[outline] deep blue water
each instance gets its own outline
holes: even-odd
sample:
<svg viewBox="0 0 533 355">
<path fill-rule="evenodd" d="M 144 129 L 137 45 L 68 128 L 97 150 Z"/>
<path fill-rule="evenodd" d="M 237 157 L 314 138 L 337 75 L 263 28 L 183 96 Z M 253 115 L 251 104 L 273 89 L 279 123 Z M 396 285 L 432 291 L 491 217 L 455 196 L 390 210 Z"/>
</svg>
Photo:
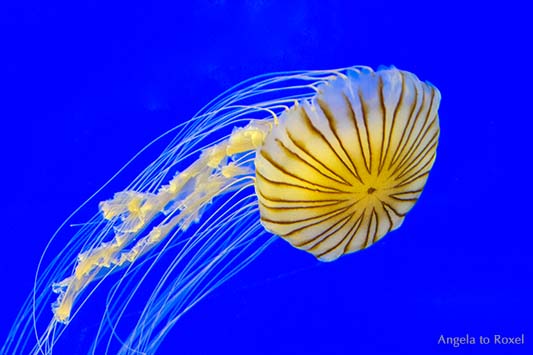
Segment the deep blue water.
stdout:
<svg viewBox="0 0 533 355">
<path fill-rule="evenodd" d="M 508 1 L 503 5 L 471 5 L 440 2 L 400 3 L 402 2 L 303 1 L 194 1 L 183 5 L 126 3 L 110 5 L 106 2 L 60 3 L 7 2 L 0 5 L 1 60 L 2 187 L 0 269 L 2 288 L 0 335 L 2 343 L 20 306 L 32 287 L 35 267 L 48 238 L 66 217 L 151 139 L 186 119 L 216 95 L 241 80 L 262 73 L 285 70 L 334 68 L 360 64 L 373 66 L 393 64 L 437 85 L 443 95 L 440 112 L 441 136 L 437 160 L 422 197 L 401 228 L 373 247 L 325 265 L 279 241 L 247 269 L 185 315 L 160 349 L 160 354 L 468 354 L 532 354 L 533 331 L 532 316 L 533 277 L 530 218 L 531 126 L 531 25 L 528 10 Z M 464 345 L 458 348 L 437 343 L 439 336 L 519 336 L 524 333 L 526 345 Z M 80 341 L 73 336 L 65 339 L 60 352 L 66 354 Z"/>
</svg>

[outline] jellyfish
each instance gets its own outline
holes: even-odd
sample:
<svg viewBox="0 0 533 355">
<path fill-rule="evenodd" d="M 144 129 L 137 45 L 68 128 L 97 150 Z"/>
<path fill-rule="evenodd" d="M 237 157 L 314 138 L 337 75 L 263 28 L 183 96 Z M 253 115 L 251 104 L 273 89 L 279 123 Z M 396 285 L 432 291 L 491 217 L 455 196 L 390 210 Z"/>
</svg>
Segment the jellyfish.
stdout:
<svg viewBox="0 0 533 355">
<path fill-rule="evenodd" d="M 420 81 L 414 74 L 391 67 L 381 67 L 376 71 L 362 65 L 334 70 L 282 72 L 258 76 L 238 84 L 214 99 L 189 120 L 163 134 L 145 147 L 143 151 L 164 139 L 170 141 L 165 149 L 124 189 L 98 203 L 96 213 L 84 223 L 72 223 L 91 202 L 101 197 L 101 188 L 65 221 L 51 239 L 39 263 L 33 290 L 21 310 L 2 349 L 2 353 L 51 354 L 67 328 L 87 306 L 92 294 L 104 293 L 105 297 L 95 332 L 86 353 L 153 354 L 173 327 L 187 311 L 253 261 L 270 245 L 280 239 L 324 262 L 367 248 L 401 225 L 406 215 L 420 197 L 435 159 L 439 136 L 438 112 L 440 93 L 432 84 Z M 62 232 L 72 234 L 57 255 L 48 257 L 50 247 Z M 135 305 L 141 305 L 135 313 L 129 310 Z"/>
</svg>

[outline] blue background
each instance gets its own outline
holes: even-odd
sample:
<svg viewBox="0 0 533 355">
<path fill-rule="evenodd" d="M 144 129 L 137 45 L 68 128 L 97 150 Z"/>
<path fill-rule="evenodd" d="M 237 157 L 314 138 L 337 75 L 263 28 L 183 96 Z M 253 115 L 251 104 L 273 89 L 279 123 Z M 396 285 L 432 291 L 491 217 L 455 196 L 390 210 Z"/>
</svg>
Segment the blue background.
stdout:
<svg viewBox="0 0 533 355">
<path fill-rule="evenodd" d="M 501 5 L 439 2 L 305 1 L 219 1 L 191 1 L 181 5 L 92 2 L 61 3 L 3 2 L 0 8 L 1 64 L 0 122 L 2 174 L 0 268 L 1 283 L 0 338 L 4 339 L 19 307 L 31 288 L 36 263 L 50 235 L 65 218 L 152 138 L 185 120 L 217 94 L 245 78 L 272 71 L 304 69 L 324 69 L 361 64 L 373 66 L 393 64 L 435 84 L 441 90 L 441 140 L 436 163 L 423 196 L 401 228 L 371 248 L 325 265 L 279 241 L 245 270 L 186 315 L 160 349 L 160 354 L 411 354 L 454 353 L 504 354 L 533 353 L 531 203 L 531 12 L 510 0 Z M 438 336 L 465 336 L 500 334 L 514 336 L 525 333 L 526 345 L 510 347 L 437 345 Z M 73 347 L 77 338 L 63 339 Z M 69 354 L 67 346 L 57 353 Z"/>
</svg>

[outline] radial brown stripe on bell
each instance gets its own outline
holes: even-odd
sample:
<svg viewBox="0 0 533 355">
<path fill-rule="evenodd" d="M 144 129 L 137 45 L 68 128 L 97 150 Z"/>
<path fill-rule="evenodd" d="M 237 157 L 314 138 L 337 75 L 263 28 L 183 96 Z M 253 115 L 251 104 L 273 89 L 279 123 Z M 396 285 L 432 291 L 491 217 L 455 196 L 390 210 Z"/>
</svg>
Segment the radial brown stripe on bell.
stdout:
<svg viewBox="0 0 533 355">
<path fill-rule="evenodd" d="M 256 157 L 256 187 L 262 224 L 270 231 L 280 236 L 297 248 L 308 251 L 321 260 L 330 261 L 346 254 L 368 247 L 401 225 L 405 216 L 419 198 L 435 159 L 439 135 L 438 108 L 441 96 L 436 87 L 420 81 L 413 74 L 392 68 L 378 71 L 347 71 L 346 76 L 337 78 L 320 87 L 314 98 L 300 102 L 282 115 L 279 124 L 272 129 Z"/>
</svg>

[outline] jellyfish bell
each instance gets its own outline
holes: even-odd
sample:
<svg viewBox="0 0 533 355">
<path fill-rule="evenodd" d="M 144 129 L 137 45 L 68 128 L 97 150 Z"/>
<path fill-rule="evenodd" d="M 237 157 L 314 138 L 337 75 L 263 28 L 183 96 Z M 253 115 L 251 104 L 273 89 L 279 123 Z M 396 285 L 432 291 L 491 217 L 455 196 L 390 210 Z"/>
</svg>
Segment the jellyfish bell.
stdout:
<svg viewBox="0 0 533 355">
<path fill-rule="evenodd" d="M 253 78 L 235 86 L 216 98 L 189 120 L 154 140 L 174 136 L 158 158 L 122 191 L 99 203 L 99 210 L 88 222 L 83 224 L 59 253 L 45 265 L 42 258 L 36 274 L 34 289 L 20 312 L 2 349 L 2 353 L 51 354 L 66 329 L 95 292 L 106 289 L 107 295 L 100 322 L 86 352 L 130 354 L 154 353 L 170 330 L 188 310 L 255 259 L 272 243 L 280 238 L 323 261 L 330 261 L 369 246 L 400 225 L 421 194 L 435 159 L 439 135 L 438 108 L 441 94 L 431 84 L 422 82 L 413 74 L 393 68 L 381 68 L 377 72 L 365 67 L 352 67 L 337 70 L 275 73 Z M 58 234 L 73 230 L 67 227 L 79 213 L 77 209 L 51 238 L 51 244 Z M 134 322 L 128 310 L 137 306 Z"/>
<path fill-rule="evenodd" d="M 437 111 L 440 99 L 438 89 L 420 82 L 413 74 L 393 69 L 374 71 L 347 70 L 346 77 L 338 77 L 318 87 L 318 95 L 293 106 L 281 115 L 279 124 L 272 129 L 259 149 L 256 159 L 256 187 L 262 222 L 266 229 L 282 237 L 295 247 L 309 252 L 324 261 L 332 261 L 345 254 L 365 248 L 400 226 L 406 214 L 413 206 L 422 191 L 435 158 L 439 134 L 439 125 Z"/>
</svg>

